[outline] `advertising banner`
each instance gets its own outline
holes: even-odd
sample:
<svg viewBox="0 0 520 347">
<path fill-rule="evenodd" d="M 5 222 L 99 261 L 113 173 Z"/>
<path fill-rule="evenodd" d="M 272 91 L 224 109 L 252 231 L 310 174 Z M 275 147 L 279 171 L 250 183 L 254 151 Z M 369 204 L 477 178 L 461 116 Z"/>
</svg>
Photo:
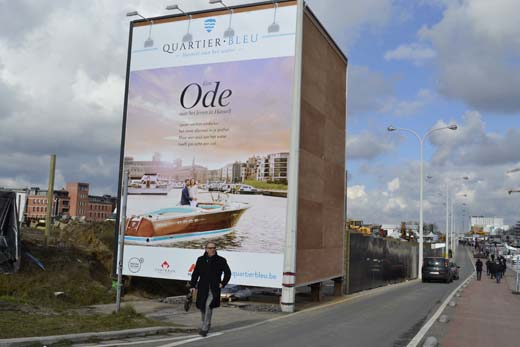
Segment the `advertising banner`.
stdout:
<svg viewBox="0 0 520 347">
<path fill-rule="evenodd" d="M 128 275 L 188 280 L 197 257 L 203 254 L 205 244 L 210 240 L 217 245 L 218 253 L 226 258 L 232 271 L 231 283 L 267 287 L 281 287 L 287 210 L 287 173 L 290 149 L 290 129 L 293 99 L 296 11 L 295 3 L 285 3 L 278 7 L 266 6 L 236 9 L 233 13 L 222 11 L 162 19 L 134 24 L 132 31 L 124 135 L 124 169 L 130 172 L 127 206 L 123 274 Z"/>
</svg>

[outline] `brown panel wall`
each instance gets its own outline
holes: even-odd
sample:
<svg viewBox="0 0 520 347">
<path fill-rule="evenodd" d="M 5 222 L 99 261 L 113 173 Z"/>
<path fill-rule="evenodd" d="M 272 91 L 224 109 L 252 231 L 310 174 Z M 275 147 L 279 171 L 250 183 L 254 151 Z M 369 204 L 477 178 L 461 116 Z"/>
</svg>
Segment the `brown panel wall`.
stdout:
<svg viewBox="0 0 520 347">
<path fill-rule="evenodd" d="M 324 279 L 343 276 L 344 268 L 343 254 L 344 230 L 344 188 L 345 166 L 346 116 L 346 62 L 331 42 L 310 13 L 306 11 L 303 26 L 303 46 L 300 147 L 297 240 L 296 284 L 301 285 L 316 282 Z"/>
</svg>

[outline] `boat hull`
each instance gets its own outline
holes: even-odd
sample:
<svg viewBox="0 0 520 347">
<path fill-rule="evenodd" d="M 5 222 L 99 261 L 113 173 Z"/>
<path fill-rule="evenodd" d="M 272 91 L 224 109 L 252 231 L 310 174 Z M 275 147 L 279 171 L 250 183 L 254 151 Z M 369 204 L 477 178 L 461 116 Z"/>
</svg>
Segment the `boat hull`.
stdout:
<svg viewBox="0 0 520 347">
<path fill-rule="evenodd" d="M 160 242 L 183 241 L 190 239 L 209 237 L 226 234 L 232 231 L 247 208 L 233 209 L 194 213 L 183 216 L 172 216 L 170 219 L 167 214 L 159 217 L 148 216 L 132 217 L 128 221 L 125 233 L 125 242 L 154 243 Z"/>
</svg>

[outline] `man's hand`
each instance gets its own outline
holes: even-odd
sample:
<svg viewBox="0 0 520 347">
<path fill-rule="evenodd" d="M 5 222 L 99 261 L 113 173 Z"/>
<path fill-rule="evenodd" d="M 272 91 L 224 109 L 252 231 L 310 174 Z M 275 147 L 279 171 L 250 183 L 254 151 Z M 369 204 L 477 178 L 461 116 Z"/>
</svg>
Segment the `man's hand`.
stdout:
<svg viewBox="0 0 520 347">
<path fill-rule="evenodd" d="M 221 282 L 219 285 L 219 288 L 223 288 L 223 286 Z"/>
<path fill-rule="evenodd" d="M 190 292 L 193 294 L 196 290 L 196 288 L 190 288 Z"/>
</svg>

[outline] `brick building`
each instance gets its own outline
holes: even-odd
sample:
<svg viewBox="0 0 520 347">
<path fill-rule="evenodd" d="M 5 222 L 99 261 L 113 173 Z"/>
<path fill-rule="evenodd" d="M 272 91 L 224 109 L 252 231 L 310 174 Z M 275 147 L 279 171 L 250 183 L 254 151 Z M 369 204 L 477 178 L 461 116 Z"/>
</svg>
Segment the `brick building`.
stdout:
<svg viewBox="0 0 520 347">
<path fill-rule="evenodd" d="M 99 196 L 93 196 L 89 195 L 89 184 L 76 182 L 74 183 L 67 183 L 65 189 L 54 191 L 53 212 L 52 214 L 53 218 L 58 217 L 84 217 L 86 221 L 103 221 L 111 216 L 116 206 L 117 199 L 109 195 Z M 45 219 L 47 212 L 47 190 L 41 190 L 38 188 L 31 188 L 28 198 L 26 211 L 28 220 Z"/>
<path fill-rule="evenodd" d="M 30 189 L 27 199 L 27 203 L 26 212 L 28 220 L 43 219 L 46 217 L 47 211 L 47 190 L 40 190 L 38 187 Z M 66 190 L 62 189 L 63 190 L 54 191 L 53 208 L 52 216 L 59 216 L 68 215 L 70 210 L 70 201 L 68 193 Z"/>
</svg>

